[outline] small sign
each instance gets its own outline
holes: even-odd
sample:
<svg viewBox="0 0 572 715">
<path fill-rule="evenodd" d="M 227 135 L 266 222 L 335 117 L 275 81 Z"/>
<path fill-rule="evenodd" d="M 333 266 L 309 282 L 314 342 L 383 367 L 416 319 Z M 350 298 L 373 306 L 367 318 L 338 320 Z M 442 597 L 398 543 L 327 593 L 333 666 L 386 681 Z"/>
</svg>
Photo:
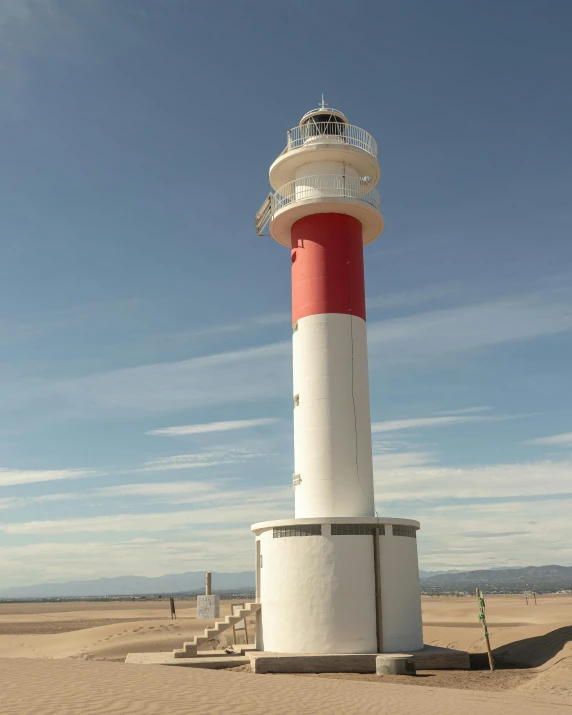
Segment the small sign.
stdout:
<svg viewBox="0 0 572 715">
<path fill-rule="evenodd" d="M 212 620 L 220 617 L 220 599 L 218 595 L 199 595 L 197 598 L 197 619 Z"/>
</svg>

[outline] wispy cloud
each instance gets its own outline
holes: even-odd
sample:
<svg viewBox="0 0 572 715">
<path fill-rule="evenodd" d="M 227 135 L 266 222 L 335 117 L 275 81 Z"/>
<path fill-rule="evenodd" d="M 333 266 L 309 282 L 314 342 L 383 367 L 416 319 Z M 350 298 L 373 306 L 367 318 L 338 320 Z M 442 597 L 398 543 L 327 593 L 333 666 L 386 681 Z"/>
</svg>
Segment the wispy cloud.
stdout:
<svg viewBox="0 0 572 715">
<path fill-rule="evenodd" d="M 205 452 L 175 455 L 145 462 L 142 467 L 131 471 L 149 472 L 203 468 L 243 462 L 262 456 L 262 452 L 240 448 L 230 448 Z"/>
<path fill-rule="evenodd" d="M 18 508 L 26 502 L 22 499 L 14 497 L 15 498 L 0 498 L 0 510 L 7 509 L 11 509 Z"/>
<path fill-rule="evenodd" d="M 287 312 L 274 312 L 255 316 L 251 316 L 239 319 L 235 322 L 203 329 L 194 334 L 201 336 L 214 334 L 215 335 L 226 333 L 242 332 L 246 330 L 282 324 L 287 325 L 291 319 L 291 313 Z"/>
<path fill-rule="evenodd" d="M 494 408 L 487 406 L 476 406 L 478 407 L 473 407 L 450 410 L 439 411 L 434 414 L 438 415 L 458 415 L 471 414 L 490 411 Z"/>
<path fill-rule="evenodd" d="M 484 303 L 425 312 L 370 324 L 368 332 L 368 341 L 373 354 L 379 350 L 383 350 L 383 362 L 388 367 L 437 358 L 444 355 L 485 349 L 508 343 L 552 335 L 572 330 L 572 303 L 569 298 L 556 291 L 523 296 Z"/>
<path fill-rule="evenodd" d="M 21 407 L 47 400 L 53 401 L 67 418 L 74 416 L 147 414 L 213 405 L 264 400 L 289 395 L 291 383 L 291 341 L 274 343 L 175 362 L 165 362 L 120 369 L 67 380 L 36 380 L 22 383 L 6 382 L 0 386 L 8 402 Z M 424 312 L 369 324 L 368 338 L 372 368 L 390 371 L 419 363 L 430 365 L 448 355 L 476 352 L 513 342 L 538 338 L 572 330 L 572 301 L 569 295 L 555 290 L 479 304 Z"/>
<path fill-rule="evenodd" d="M 570 515 L 571 500 L 557 496 L 539 501 L 502 501 L 498 503 L 468 503 L 459 508 L 458 504 L 433 505 L 415 516 L 421 520 L 421 531 L 419 535 L 420 562 L 433 568 L 482 568 L 489 564 L 493 566 L 509 565 L 514 566 L 553 563 L 572 564 L 572 522 Z"/>
<path fill-rule="evenodd" d="M 384 421 L 372 424 L 372 433 L 389 432 L 401 430 L 425 428 L 435 428 L 461 424 L 487 422 L 495 422 L 515 419 L 522 416 L 508 416 L 480 415 L 462 414 L 462 412 L 473 412 L 476 410 L 480 411 L 484 408 L 468 408 L 465 410 L 461 410 L 447 416 L 441 416 Z"/>
<path fill-rule="evenodd" d="M 419 289 L 383 294 L 367 298 L 367 309 L 411 307 L 418 305 L 426 306 L 427 304 L 441 301 L 462 295 L 466 295 L 466 286 L 462 286 L 458 284 L 446 283 L 441 283 L 437 284 L 431 284 Z"/>
<path fill-rule="evenodd" d="M 219 491 L 223 482 L 218 480 L 214 482 L 188 481 L 150 483 L 138 483 L 112 486 L 90 491 L 89 493 L 99 496 L 111 497 L 126 496 L 147 496 L 156 497 L 163 496 L 174 497 L 178 499 L 181 497 L 189 497 L 193 499 L 198 499 L 205 496 L 220 493 Z M 224 498 L 224 494 L 220 495 Z"/>
<path fill-rule="evenodd" d="M 437 502 L 447 500 L 495 499 L 533 497 L 545 497 L 551 495 L 572 495 L 572 461 L 545 461 L 501 464 L 467 467 L 446 467 L 436 464 L 435 456 L 422 453 L 374 455 L 374 469 L 378 498 L 381 503 L 422 500 Z M 425 464 L 421 463 L 426 458 Z"/>
<path fill-rule="evenodd" d="M 0 572 L 3 576 L 2 587 L 44 582 L 56 582 L 133 574 L 152 576 L 191 570 L 231 571 L 252 570 L 253 556 L 253 536 L 245 526 L 229 527 L 212 527 L 204 525 L 197 529 L 190 527 L 180 529 L 172 539 L 163 533 L 156 538 L 141 537 L 132 538 L 120 533 L 112 540 L 96 536 L 86 540 L 46 540 L 47 535 L 32 543 L 21 545 L 0 546 Z M 232 560 L 229 562 L 229 543 L 232 543 Z"/>
<path fill-rule="evenodd" d="M 258 493 L 250 495 L 243 494 L 241 499 L 234 504 L 169 512 L 133 514 L 129 513 L 92 517 L 56 520 L 7 523 L 0 523 L 0 531 L 11 534 L 65 534 L 121 532 L 149 532 L 172 531 L 185 527 L 208 524 L 212 525 L 243 524 L 246 530 L 249 524 L 261 520 L 284 518 L 291 512 L 291 506 L 285 498 L 284 489 L 269 490 L 263 496 Z"/>
<path fill-rule="evenodd" d="M 200 357 L 176 362 L 167 362 L 122 369 L 74 379 L 54 381 L 36 380 L 32 383 L 16 385 L 1 385 L 16 404 L 32 403 L 41 398 L 57 399 L 67 415 L 104 414 L 111 412 L 115 414 L 150 413 L 235 402 L 249 402 L 287 394 L 289 390 L 291 345 L 287 341 Z"/>
<path fill-rule="evenodd" d="M 555 435 L 537 438 L 524 442 L 524 444 L 538 445 L 557 446 L 567 447 L 572 445 L 572 432 L 568 433 L 558 434 Z"/>
<path fill-rule="evenodd" d="M 18 470 L 0 469 L 0 486 L 7 486 L 18 485 L 42 482 L 58 481 L 97 476 L 99 472 L 89 469 L 38 470 Z"/>
<path fill-rule="evenodd" d="M 259 418 L 261 419 L 241 420 L 214 422 L 199 424 L 195 424 L 162 428 L 149 431 L 145 434 L 151 435 L 170 436 L 180 436 L 202 434 L 216 432 L 223 432 L 242 429 L 247 429 L 260 426 L 266 426 L 278 422 L 278 418 Z"/>
<path fill-rule="evenodd" d="M 144 501 L 151 498 L 153 503 L 172 504 L 188 504 L 193 505 L 208 502 L 216 503 L 217 507 L 245 502 L 254 503 L 260 501 L 266 502 L 270 499 L 291 499 L 292 489 L 286 486 L 266 488 L 262 492 L 238 486 L 230 488 L 237 480 L 232 478 L 204 481 L 182 481 L 126 484 L 78 491 L 28 497 L 0 499 L 0 509 L 18 509 L 34 504 L 61 501 L 93 502 L 108 499 L 118 500 L 123 497 L 129 497 L 131 505 L 136 498 Z"/>
</svg>

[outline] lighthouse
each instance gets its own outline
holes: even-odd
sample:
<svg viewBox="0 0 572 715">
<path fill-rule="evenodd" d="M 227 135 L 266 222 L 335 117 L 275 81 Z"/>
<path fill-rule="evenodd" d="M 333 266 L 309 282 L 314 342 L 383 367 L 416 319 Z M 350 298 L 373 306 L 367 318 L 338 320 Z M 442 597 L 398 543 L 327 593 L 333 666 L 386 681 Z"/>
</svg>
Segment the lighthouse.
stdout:
<svg viewBox="0 0 572 715">
<path fill-rule="evenodd" d="M 350 654 L 414 651 L 423 648 L 417 550 L 418 521 L 383 517 L 376 513 L 373 476 L 364 273 L 364 247 L 379 237 L 384 226 L 377 186 L 380 176 L 376 141 L 368 132 L 350 124 L 342 112 L 326 106 L 322 98 L 321 106 L 305 114 L 297 126 L 287 131 L 286 146 L 270 167 L 269 180 L 272 190 L 255 216 L 256 230 L 290 250 L 292 286 L 294 463 L 293 482 L 295 509 L 292 519 L 256 523 L 251 527 L 256 539 L 257 650 L 277 653 Z"/>
</svg>

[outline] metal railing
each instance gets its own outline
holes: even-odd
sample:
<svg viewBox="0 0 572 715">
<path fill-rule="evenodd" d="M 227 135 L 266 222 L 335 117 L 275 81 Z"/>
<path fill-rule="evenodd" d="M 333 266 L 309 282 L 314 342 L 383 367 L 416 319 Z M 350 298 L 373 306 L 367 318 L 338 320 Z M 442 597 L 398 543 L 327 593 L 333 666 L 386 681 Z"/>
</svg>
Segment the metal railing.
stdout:
<svg viewBox="0 0 572 715">
<path fill-rule="evenodd" d="M 320 198 L 349 198 L 363 202 L 370 205 L 378 210 L 380 209 L 380 199 L 378 191 L 370 188 L 367 180 L 339 175 L 324 174 L 304 177 L 294 180 L 283 186 L 271 198 L 272 207 L 271 212 L 272 216 L 279 210 L 290 204 Z"/>
<path fill-rule="evenodd" d="M 344 124 L 340 122 L 307 122 L 302 127 L 298 126 L 287 131 L 287 145 L 281 154 L 283 154 L 306 145 L 311 145 L 319 143 L 335 143 L 346 144 L 360 149 L 377 158 L 377 144 L 374 138 L 366 131 L 356 126 Z"/>
</svg>

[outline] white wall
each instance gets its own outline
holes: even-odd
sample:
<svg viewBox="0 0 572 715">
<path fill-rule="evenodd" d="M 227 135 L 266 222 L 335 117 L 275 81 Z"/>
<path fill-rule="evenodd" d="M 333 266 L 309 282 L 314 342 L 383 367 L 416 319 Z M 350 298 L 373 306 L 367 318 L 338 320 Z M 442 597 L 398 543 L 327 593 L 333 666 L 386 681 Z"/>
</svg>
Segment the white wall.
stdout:
<svg viewBox="0 0 572 715">
<path fill-rule="evenodd" d="M 261 574 L 261 617 L 263 632 L 261 647 L 266 651 L 289 653 L 376 653 L 375 594 L 372 538 L 367 536 L 333 537 L 329 535 L 330 525 L 323 525 L 323 536 L 273 538 L 272 528 L 260 535 L 263 563 Z"/>
<path fill-rule="evenodd" d="M 423 647 L 422 621 L 417 549 L 417 539 L 409 537 L 392 535 L 392 527 L 386 526 L 386 535 L 380 538 L 383 651 L 388 652 L 399 652 L 419 649 Z"/>
<path fill-rule="evenodd" d="M 295 487 L 295 518 L 307 518 L 335 516 L 375 516 L 374 503 L 366 323 L 360 317 L 337 314 L 322 314 L 305 317 L 298 321 L 298 329 L 293 334 L 293 375 L 294 395 L 299 395 L 299 406 L 294 408 L 294 429 L 295 473 L 300 475 L 301 483 Z"/>
</svg>

